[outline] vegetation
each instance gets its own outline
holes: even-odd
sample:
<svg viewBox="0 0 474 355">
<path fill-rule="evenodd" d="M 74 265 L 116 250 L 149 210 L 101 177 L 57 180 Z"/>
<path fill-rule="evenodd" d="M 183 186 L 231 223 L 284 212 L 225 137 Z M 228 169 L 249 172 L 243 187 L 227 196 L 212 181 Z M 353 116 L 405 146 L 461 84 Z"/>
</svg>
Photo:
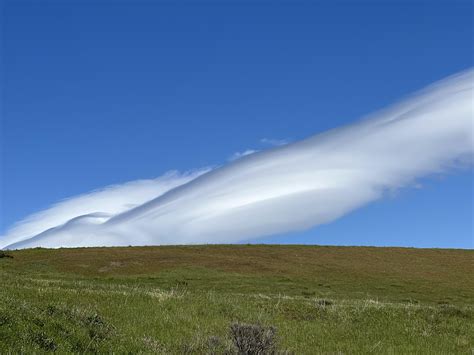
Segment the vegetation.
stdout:
<svg viewBox="0 0 474 355">
<path fill-rule="evenodd" d="M 276 354 L 276 344 L 275 339 L 276 329 L 273 327 L 266 328 L 259 325 L 233 323 L 231 326 L 232 339 L 238 353 L 241 354 Z"/>
<path fill-rule="evenodd" d="M 474 348 L 474 251 L 466 250 L 349 247 L 234 245 L 230 246 L 206 246 L 51 249 L 33 249 L 8 252 L 9 257 L 0 257 L 0 353 L 83 352 L 137 352 L 207 354 L 421 353 L 471 353 Z"/>
<path fill-rule="evenodd" d="M 1 250 L 0 251 L 0 259 L 3 258 L 12 258 L 12 256 L 8 254 Z"/>
</svg>

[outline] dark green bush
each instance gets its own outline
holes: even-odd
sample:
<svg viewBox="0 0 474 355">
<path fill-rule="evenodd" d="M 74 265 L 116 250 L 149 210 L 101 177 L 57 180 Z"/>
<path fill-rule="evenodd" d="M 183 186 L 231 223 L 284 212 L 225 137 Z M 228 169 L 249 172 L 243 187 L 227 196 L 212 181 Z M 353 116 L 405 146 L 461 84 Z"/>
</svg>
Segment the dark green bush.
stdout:
<svg viewBox="0 0 474 355">
<path fill-rule="evenodd" d="M 10 255 L 1 250 L 0 251 L 0 258 L 12 258 L 14 257 Z"/>
</svg>

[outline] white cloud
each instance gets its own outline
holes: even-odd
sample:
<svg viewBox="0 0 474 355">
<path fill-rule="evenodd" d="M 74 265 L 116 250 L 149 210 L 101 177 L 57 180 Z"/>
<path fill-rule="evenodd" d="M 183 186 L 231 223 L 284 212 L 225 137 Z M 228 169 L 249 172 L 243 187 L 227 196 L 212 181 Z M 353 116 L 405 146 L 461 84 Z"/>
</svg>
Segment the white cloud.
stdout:
<svg viewBox="0 0 474 355">
<path fill-rule="evenodd" d="M 248 149 L 242 152 L 237 152 L 232 155 L 229 159 L 229 161 L 233 161 L 241 158 L 255 153 L 259 151 L 258 150 Z"/>
<path fill-rule="evenodd" d="M 184 174 L 180 174 L 175 171 L 171 171 L 156 179 L 134 181 L 119 185 L 113 185 L 82 195 L 62 201 L 45 210 L 32 215 L 14 225 L 8 232 L 6 236 L 0 238 L 0 247 L 17 242 L 26 238 L 34 236 L 52 228 L 59 226 L 71 220 L 77 221 L 81 219 L 96 223 L 104 222 L 111 216 L 133 208 L 161 195 L 166 192 L 178 186 L 188 182 L 210 170 L 210 168 Z"/>
<path fill-rule="evenodd" d="M 261 140 L 260 138 L 260 143 L 267 145 L 274 146 L 282 146 L 287 144 L 291 141 L 288 139 L 276 139 L 266 138 L 262 138 Z"/>
<path fill-rule="evenodd" d="M 471 164 L 473 151 L 473 94 L 474 72 L 470 70 L 436 83 L 403 102 L 356 123 L 320 134 L 304 140 L 243 157 L 225 166 L 203 174 L 190 175 L 176 182 L 176 189 L 171 182 L 160 190 L 144 191 L 137 199 L 132 192 L 116 187 L 121 197 L 118 209 L 105 198 L 103 204 L 96 204 L 92 194 L 61 203 L 20 223 L 2 239 L 2 244 L 11 248 L 77 246 L 172 244 L 235 242 L 266 235 L 304 229 L 320 224 L 330 222 L 363 205 L 382 197 L 385 192 L 416 184 L 416 179 L 429 174 L 438 173 L 466 163 Z M 58 225 L 42 233 L 38 231 Z M 131 209 L 128 204 L 138 205 Z"/>
</svg>

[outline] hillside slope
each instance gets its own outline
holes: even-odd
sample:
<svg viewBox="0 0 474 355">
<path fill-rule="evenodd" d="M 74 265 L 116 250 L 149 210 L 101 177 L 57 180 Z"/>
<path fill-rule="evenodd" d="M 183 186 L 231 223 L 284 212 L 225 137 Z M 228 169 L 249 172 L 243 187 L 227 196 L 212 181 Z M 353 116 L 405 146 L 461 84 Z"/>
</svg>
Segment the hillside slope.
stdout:
<svg viewBox="0 0 474 355">
<path fill-rule="evenodd" d="M 7 252 L 11 257 L 0 258 L 0 352 L 12 351 L 152 351 L 164 353 L 222 353 L 234 349 L 230 325 L 237 322 L 277 327 L 277 347 L 299 354 L 323 352 L 469 352 L 474 343 L 473 307 L 474 303 L 474 250 L 349 247 L 242 245 L 217 245 L 115 248 L 32 249 Z"/>
</svg>

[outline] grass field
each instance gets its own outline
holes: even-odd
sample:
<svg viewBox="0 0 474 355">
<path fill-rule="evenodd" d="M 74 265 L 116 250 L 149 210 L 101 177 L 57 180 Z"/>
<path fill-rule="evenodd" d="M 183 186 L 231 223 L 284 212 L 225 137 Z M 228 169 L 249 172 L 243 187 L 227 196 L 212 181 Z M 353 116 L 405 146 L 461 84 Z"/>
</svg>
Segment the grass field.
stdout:
<svg viewBox="0 0 474 355">
<path fill-rule="evenodd" d="M 295 354 L 336 353 L 473 353 L 474 342 L 474 250 L 351 247 L 233 245 L 229 246 L 202 246 L 62 249 L 34 249 L 8 252 L 9 257 L 0 257 L 0 352 L 121 352 L 221 354 L 237 352 L 236 327 L 243 330 L 243 335 L 266 336 L 279 352 Z"/>
</svg>

